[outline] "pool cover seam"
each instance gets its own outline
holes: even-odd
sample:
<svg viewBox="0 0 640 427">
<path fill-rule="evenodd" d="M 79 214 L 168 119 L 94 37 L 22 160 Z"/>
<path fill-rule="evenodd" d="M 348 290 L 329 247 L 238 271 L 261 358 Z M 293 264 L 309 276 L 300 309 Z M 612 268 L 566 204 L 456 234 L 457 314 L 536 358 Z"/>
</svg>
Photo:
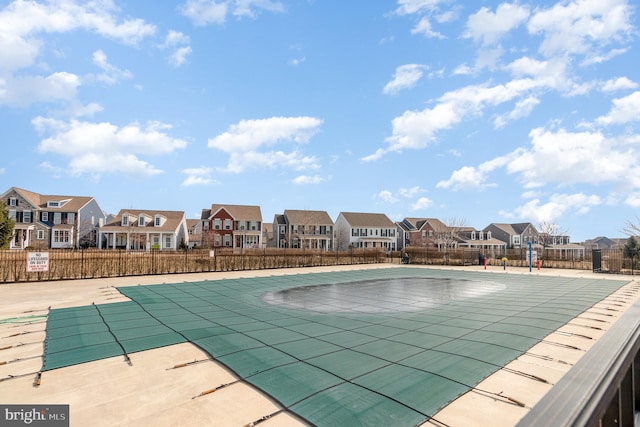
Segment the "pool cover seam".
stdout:
<svg viewBox="0 0 640 427">
<path fill-rule="evenodd" d="M 385 365 L 358 375 L 350 379 L 344 378 L 336 373 L 328 371 L 320 366 L 299 358 L 279 348 L 276 349 L 284 353 L 298 361 L 322 370 L 341 379 L 345 382 L 350 383 L 358 387 L 361 387 L 380 395 L 384 397 L 402 404 L 408 408 L 414 410 L 429 419 L 433 418 L 432 417 L 392 397 L 376 391 L 360 384 L 354 383 L 353 380 L 380 370 L 389 366 L 397 365 L 427 373 L 464 386 L 472 390 L 476 390 L 506 399 L 505 397 L 489 391 L 480 389 L 475 386 L 454 379 L 432 371 L 403 364 L 401 361 L 428 351 L 434 351 L 443 354 L 455 355 L 460 357 L 485 363 L 496 368 L 492 373 L 505 368 L 503 365 L 489 362 L 469 356 L 451 352 L 442 351 L 437 349 L 438 346 L 431 348 L 425 348 L 406 344 L 422 350 L 396 362 L 384 358 L 379 356 L 372 356 L 385 362 Z M 304 333 L 290 329 L 285 326 L 279 326 L 270 322 L 265 320 L 255 319 L 273 326 L 292 332 L 301 334 L 308 338 L 314 338 L 327 343 L 335 345 L 341 348 L 332 352 L 324 353 L 322 356 L 345 350 L 353 351 L 363 355 L 369 355 L 354 348 L 350 348 L 335 344 L 316 336 L 311 336 Z M 321 392 L 337 386 L 335 385 L 316 392 L 298 401 L 287 406 L 279 402 L 283 407 L 288 409 L 293 406 Z M 232 328 L 228 328 L 243 335 L 256 340 L 268 347 L 272 347 L 264 341 Z M 281 364 L 244 377 L 245 380 L 253 376 L 288 364 Z M 407 344 L 400 341 L 395 341 L 389 338 L 408 332 L 415 332 L 420 328 L 415 329 L 409 329 L 390 337 L 384 339 L 398 343 Z M 176 302 L 173 303 L 177 305 L 189 312 L 206 320 L 209 320 L 194 312 Z M 491 344 L 500 347 L 506 348 L 524 354 L 526 351 L 496 344 Z M 508 369 L 508 371 L 530 378 L 530 376 L 523 372 Z M 450 339 L 444 343 L 440 343 L 440 345 L 450 342 L 456 339 L 461 339 L 461 337 L 457 338 L 442 336 Z M 182 293 L 193 296 L 193 294 L 187 291 L 181 290 Z M 464 339 L 462 340 L 473 342 L 482 343 L 481 341 Z M 364 335 L 376 338 L 375 336 L 362 332 L 358 332 Z M 225 357 L 236 352 L 231 352 L 218 357 Z M 469 333 L 478 331 L 483 329 L 473 329 Z M 155 294 L 162 297 L 163 295 L 151 290 Z M 355 328 L 343 331 L 353 331 L 360 328 Z M 298 340 L 293 340 L 280 343 L 294 342 Z M 216 304 L 210 304 L 223 308 Z M 437 334 L 432 335 L 443 336 Z M 516 356 L 513 360 L 520 356 Z M 232 309 L 225 310 L 233 311 Z M 214 322 L 221 326 L 221 324 Z M 244 350 L 237 350 L 239 352 Z M 238 376 L 242 378 L 237 372 Z"/>
<path fill-rule="evenodd" d="M 423 416 L 427 420 L 435 420 L 432 416 L 421 411 L 399 400 L 378 391 L 362 385 L 354 383 L 350 380 L 319 366 L 314 365 L 283 350 L 277 349 L 287 355 L 300 362 L 323 371 L 342 380 L 342 383 L 330 386 L 310 394 L 303 398 L 288 405 L 285 404 L 274 396 L 257 386 L 253 384 L 252 385 L 258 388 L 275 400 L 279 404 L 288 411 L 296 412 L 296 414 L 312 424 L 314 424 L 302 415 L 297 413 L 292 407 L 322 392 L 346 383 L 362 388 L 393 401 Z M 275 366 L 263 371 L 246 376 L 241 375 L 225 363 L 221 361 L 202 347 L 198 346 L 218 362 L 223 364 L 232 371 L 240 378 L 245 381 L 250 378 L 256 375 L 276 368 Z M 260 342 L 265 346 L 272 347 L 258 338 L 252 337 L 241 331 L 235 330 L 235 332 Z M 177 305 L 181 307 L 188 312 L 200 317 L 205 320 L 212 321 L 201 316 L 197 313 L 193 312 L 179 304 L 174 302 Z M 383 367 L 370 371 L 369 373 L 384 368 Z M 219 326 L 223 326 L 233 330 L 231 327 L 218 324 Z M 187 291 L 182 292 L 189 294 Z M 153 317 L 152 313 L 148 313 Z M 280 366 L 287 366 L 285 364 Z"/>
</svg>

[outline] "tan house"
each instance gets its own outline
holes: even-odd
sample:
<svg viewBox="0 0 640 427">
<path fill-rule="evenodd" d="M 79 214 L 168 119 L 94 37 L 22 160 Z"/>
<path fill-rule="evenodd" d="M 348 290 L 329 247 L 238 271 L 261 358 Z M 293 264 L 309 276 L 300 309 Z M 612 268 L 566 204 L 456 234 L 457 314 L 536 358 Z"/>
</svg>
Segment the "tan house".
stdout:
<svg viewBox="0 0 640 427">
<path fill-rule="evenodd" d="M 213 204 L 210 209 L 203 209 L 201 217 L 202 227 L 202 242 L 203 246 L 215 248 L 224 247 L 236 249 L 239 248 L 263 248 L 262 217 L 260 206 L 246 205 L 227 205 Z"/>
<path fill-rule="evenodd" d="M 99 243 L 101 248 L 108 249 L 147 250 L 174 250 L 185 247 L 189 244 L 189 237 L 185 215 L 184 211 L 139 210 L 131 209 L 123 209 L 106 224 L 99 229 Z"/>
<path fill-rule="evenodd" d="M 285 210 L 283 214 L 276 214 L 274 217 L 273 228 L 276 247 L 281 248 L 301 248 L 325 250 L 333 250 L 334 246 L 333 241 L 333 232 L 334 224 L 329 215 L 326 211 L 302 210 Z"/>
<path fill-rule="evenodd" d="M 15 222 L 13 235 L 9 245 L 10 249 L 24 249 L 29 247 L 40 248 L 67 248 L 95 246 L 97 241 L 97 228 L 107 217 L 93 197 L 61 195 L 45 195 L 15 187 L 11 187 L 0 198 L 7 206 L 9 215 Z"/>
</svg>

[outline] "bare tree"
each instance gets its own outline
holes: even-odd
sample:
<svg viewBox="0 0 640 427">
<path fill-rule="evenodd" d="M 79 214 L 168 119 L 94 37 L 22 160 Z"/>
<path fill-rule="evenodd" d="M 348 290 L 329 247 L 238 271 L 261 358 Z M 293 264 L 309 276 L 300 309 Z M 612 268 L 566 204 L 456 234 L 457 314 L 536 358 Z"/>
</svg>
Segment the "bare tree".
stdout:
<svg viewBox="0 0 640 427">
<path fill-rule="evenodd" d="M 543 221 L 538 224 L 538 244 L 542 247 L 543 255 L 546 250 L 547 249 L 558 242 L 564 242 L 565 238 L 568 238 L 568 232 L 557 224 Z"/>
<path fill-rule="evenodd" d="M 636 222 L 630 221 L 630 220 L 626 222 L 625 226 L 626 227 L 622 229 L 622 232 L 631 237 L 636 237 L 640 236 L 640 218 L 636 218 Z"/>
<path fill-rule="evenodd" d="M 445 227 L 441 230 L 436 230 L 436 237 L 439 242 L 439 246 L 441 246 L 447 249 L 456 247 L 459 240 L 459 234 L 460 230 L 464 228 L 466 224 L 466 220 L 462 218 L 452 217 L 446 219 L 444 223 Z"/>
</svg>

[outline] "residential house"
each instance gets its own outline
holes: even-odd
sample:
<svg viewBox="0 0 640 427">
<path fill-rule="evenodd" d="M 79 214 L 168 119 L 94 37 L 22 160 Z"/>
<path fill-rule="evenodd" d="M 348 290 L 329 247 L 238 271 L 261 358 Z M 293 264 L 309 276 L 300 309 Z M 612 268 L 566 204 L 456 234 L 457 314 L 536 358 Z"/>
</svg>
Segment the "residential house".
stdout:
<svg viewBox="0 0 640 427">
<path fill-rule="evenodd" d="M 401 249 L 408 246 L 440 248 L 445 247 L 455 247 L 455 240 L 452 232 L 452 228 L 448 226 L 438 219 L 434 218 L 404 218 L 401 222 L 397 223 L 399 234 L 402 234 L 403 238 L 402 240 L 403 244 L 398 246 Z"/>
<path fill-rule="evenodd" d="M 97 228 L 105 219 L 105 214 L 93 197 L 81 196 L 45 195 L 18 188 L 12 187 L 2 195 L 1 200 L 7 204 L 9 215 L 15 222 L 14 232 L 9 247 L 13 249 L 24 249 L 28 247 L 41 248 L 68 248 L 90 246 L 95 246 L 97 241 Z"/>
<path fill-rule="evenodd" d="M 593 239 L 586 240 L 583 245 L 587 250 L 600 249 L 622 249 L 627 242 L 628 238 L 611 238 L 600 236 Z"/>
<path fill-rule="evenodd" d="M 150 250 L 176 250 L 189 245 L 189 237 L 186 218 L 184 211 L 147 210 L 123 209 L 99 229 L 99 239 L 100 247 L 105 249 Z"/>
<path fill-rule="evenodd" d="M 202 246 L 202 221 L 199 219 L 187 219 L 186 222 L 187 226 L 187 230 L 189 238 L 189 248 L 193 248 L 197 246 Z"/>
<path fill-rule="evenodd" d="M 396 226 L 385 214 L 377 213 L 365 213 L 341 212 L 335 222 L 335 237 L 336 241 L 335 246 L 340 250 L 344 250 L 350 247 L 363 248 L 381 248 L 385 250 L 396 250 L 397 246 L 396 233 Z"/>
<path fill-rule="evenodd" d="M 334 224 L 330 217 L 326 211 L 300 210 L 285 210 L 283 214 L 277 214 L 274 216 L 273 229 L 277 234 L 276 241 L 276 246 L 280 248 L 303 248 L 325 250 L 333 250 L 333 232 Z"/>
<path fill-rule="evenodd" d="M 500 223 L 493 223 L 483 229 L 484 232 L 491 232 L 491 236 L 503 242 L 507 249 L 517 249 L 528 248 L 528 242 L 530 242 L 537 247 L 540 247 L 539 242 L 539 233 L 532 223 L 526 222 L 528 223 L 516 223 L 512 224 Z"/>
<path fill-rule="evenodd" d="M 251 205 L 227 205 L 213 204 L 210 209 L 203 209 L 201 217 L 202 225 L 203 245 L 215 248 L 225 247 L 234 249 L 241 248 L 260 248 L 263 246 L 262 241 L 262 216 L 260 207 Z"/>
<path fill-rule="evenodd" d="M 504 254 L 504 242 L 493 237 L 491 231 L 477 230 L 472 227 L 458 227 L 454 230 L 457 240 L 457 247 L 462 248 L 477 249 L 485 255 L 493 258 Z"/>
</svg>

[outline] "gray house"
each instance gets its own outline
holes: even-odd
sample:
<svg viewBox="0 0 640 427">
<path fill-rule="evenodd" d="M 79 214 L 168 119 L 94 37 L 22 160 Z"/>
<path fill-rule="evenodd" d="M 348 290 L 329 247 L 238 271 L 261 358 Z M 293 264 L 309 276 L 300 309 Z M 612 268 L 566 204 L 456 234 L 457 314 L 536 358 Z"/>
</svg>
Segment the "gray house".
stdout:
<svg viewBox="0 0 640 427">
<path fill-rule="evenodd" d="M 105 221 L 106 215 L 93 197 L 83 196 L 53 195 L 45 195 L 15 187 L 12 187 L 2 195 L 0 199 L 6 203 L 10 216 L 15 222 L 14 232 L 10 244 L 10 249 L 24 249 L 28 247 L 41 248 L 68 248 L 88 246 L 95 246 L 97 241 L 97 228 Z"/>
<path fill-rule="evenodd" d="M 484 232 L 490 232 L 492 237 L 505 243 L 507 249 L 527 248 L 530 240 L 534 245 L 538 245 L 539 241 L 539 233 L 532 223 L 527 222 L 525 223 L 516 223 L 512 224 L 500 223 L 493 223 L 483 229 Z"/>
</svg>

